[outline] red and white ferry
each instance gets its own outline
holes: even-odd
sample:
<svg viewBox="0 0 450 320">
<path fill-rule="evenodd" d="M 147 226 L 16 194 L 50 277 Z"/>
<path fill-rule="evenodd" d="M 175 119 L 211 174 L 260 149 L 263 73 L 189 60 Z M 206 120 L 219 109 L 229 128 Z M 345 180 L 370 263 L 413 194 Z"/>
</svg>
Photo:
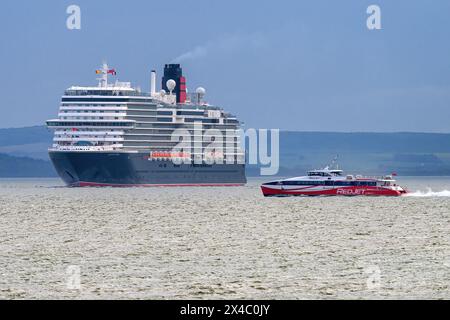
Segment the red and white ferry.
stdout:
<svg viewBox="0 0 450 320">
<path fill-rule="evenodd" d="M 265 183 L 261 186 L 264 196 L 359 196 L 400 196 L 407 193 L 406 189 L 397 185 L 392 175 L 385 176 L 380 178 L 371 178 L 359 176 L 349 175 L 344 176 L 342 170 L 334 169 L 327 167 L 323 168 L 325 169 L 308 171 L 307 176 L 297 177 Z"/>
</svg>

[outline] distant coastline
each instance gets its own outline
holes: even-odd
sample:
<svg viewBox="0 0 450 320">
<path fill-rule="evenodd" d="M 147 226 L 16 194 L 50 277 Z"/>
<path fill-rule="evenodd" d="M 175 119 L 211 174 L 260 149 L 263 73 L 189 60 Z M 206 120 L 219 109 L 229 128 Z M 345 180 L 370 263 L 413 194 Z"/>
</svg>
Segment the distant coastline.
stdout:
<svg viewBox="0 0 450 320">
<path fill-rule="evenodd" d="M 335 155 L 339 155 L 339 163 L 343 169 L 354 172 L 360 172 L 366 174 L 378 174 L 395 172 L 405 176 L 450 176 L 450 134 L 442 133 L 414 133 L 410 132 L 390 133 L 361 133 L 280 131 L 280 170 L 278 174 L 287 176 L 302 174 L 307 170 L 328 164 Z M 29 177 L 57 177 L 53 167 L 48 158 L 47 148 L 52 142 L 52 133 L 44 126 L 34 126 L 32 127 L 0 129 L 0 178 Z M 248 166 L 247 175 L 251 177 L 259 175 L 259 168 L 255 166 Z"/>
</svg>

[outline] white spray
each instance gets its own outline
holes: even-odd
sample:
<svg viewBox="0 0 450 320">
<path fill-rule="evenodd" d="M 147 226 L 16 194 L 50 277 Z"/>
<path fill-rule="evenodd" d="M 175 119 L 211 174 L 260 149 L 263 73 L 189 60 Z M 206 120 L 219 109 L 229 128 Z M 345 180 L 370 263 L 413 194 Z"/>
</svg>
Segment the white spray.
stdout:
<svg viewBox="0 0 450 320">
<path fill-rule="evenodd" d="M 450 197 L 450 190 L 434 191 L 430 188 L 428 188 L 426 192 L 420 191 L 412 192 L 405 195 L 408 197 Z"/>
</svg>

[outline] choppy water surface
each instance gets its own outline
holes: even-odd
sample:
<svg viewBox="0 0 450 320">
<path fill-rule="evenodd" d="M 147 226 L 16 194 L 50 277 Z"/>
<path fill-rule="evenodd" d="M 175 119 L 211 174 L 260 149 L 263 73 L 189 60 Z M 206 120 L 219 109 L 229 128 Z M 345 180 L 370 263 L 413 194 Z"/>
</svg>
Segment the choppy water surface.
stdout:
<svg viewBox="0 0 450 320">
<path fill-rule="evenodd" d="M 105 188 L 63 188 L 59 180 L 0 180 L 0 298 L 12 299 L 37 298 L 76 299 L 97 298 L 141 299 L 280 298 L 295 299 L 320 298 L 450 298 L 450 191 L 450 178 L 403 178 L 400 182 L 416 192 L 409 197 L 393 198 L 343 197 L 309 198 L 263 198 L 259 190 L 260 181 L 252 180 L 247 187 L 211 188 L 136 188 L 125 189 Z M 77 267 L 80 271 L 80 290 L 76 279 Z"/>
</svg>

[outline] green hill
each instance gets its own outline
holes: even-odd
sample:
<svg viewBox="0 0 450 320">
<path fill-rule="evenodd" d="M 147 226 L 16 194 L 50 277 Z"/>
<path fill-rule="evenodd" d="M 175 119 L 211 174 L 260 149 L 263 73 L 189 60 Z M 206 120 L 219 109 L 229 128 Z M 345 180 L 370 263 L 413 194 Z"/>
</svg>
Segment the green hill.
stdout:
<svg viewBox="0 0 450 320">
<path fill-rule="evenodd" d="M 44 126 L 36 126 L 32 127 L 16 128 L 4 129 L 0 129 L 0 153 L 15 156 L 26 157 L 45 160 L 49 160 L 47 150 L 48 147 L 52 142 L 53 133 Z"/>
<path fill-rule="evenodd" d="M 51 142 L 53 134 L 44 126 L 32 126 L 34 127 L 14 128 L 0 129 L 0 146 L 5 146 L 22 145 L 29 144 L 46 142 L 47 143 Z"/>
<path fill-rule="evenodd" d="M 280 163 L 283 168 L 280 172 L 301 174 L 306 170 L 323 166 L 328 164 L 338 154 L 338 162 L 344 170 L 360 172 L 366 174 L 381 174 L 393 172 L 403 175 L 450 175 L 450 134 L 418 133 L 334 133 L 312 132 L 281 132 L 280 137 Z"/>
<path fill-rule="evenodd" d="M 21 177 L 55 177 L 56 173 L 50 161 L 35 159 L 24 157 L 17 157 L 1 154 L 0 155 L 0 177 L 4 178 Z"/>
<path fill-rule="evenodd" d="M 418 133 L 344 133 L 322 132 L 293 132 L 285 131 L 280 133 L 280 170 L 279 175 L 299 175 L 310 169 L 316 168 L 327 165 L 335 156 L 339 154 L 339 164 L 344 170 L 366 174 L 377 174 L 395 172 L 401 175 L 450 175 L 450 134 Z M 0 177 L 32 177 L 55 176 L 54 171 L 48 159 L 47 148 L 52 142 L 52 133 L 43 126 L 21 128 L 0 129 Z M 249 176 L 260 174 L 257 166 L 249 165 L 247 171 Z"/>
</svg>

